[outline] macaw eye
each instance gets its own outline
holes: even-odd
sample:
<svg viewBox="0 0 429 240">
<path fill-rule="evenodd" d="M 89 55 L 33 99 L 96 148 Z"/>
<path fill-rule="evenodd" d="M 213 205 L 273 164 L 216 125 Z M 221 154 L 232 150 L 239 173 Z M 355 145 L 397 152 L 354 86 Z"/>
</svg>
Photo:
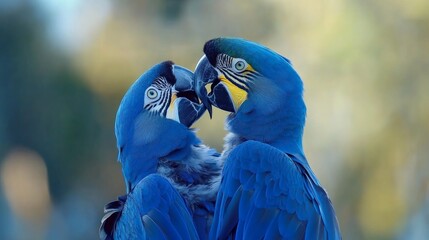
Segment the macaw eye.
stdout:
<svg viewBox="0 0 429 240">
<path fill-rule="evenodd" d="M 149 89 L 147 92 L 147 97 L 150 99 L 154 99 L 158 96 L 158 92 L 154 89 Z"/>
<path fill-rule="evenodd" d="M 245 69 L 247 65 L 247 64 L 244 60 L 238 59 L 239 60 L 235 61 L 234 65 L 233 65 L 235 69 L 235 70 L 240 72 L 244 70 L 245 70 Z"/>
</svg>

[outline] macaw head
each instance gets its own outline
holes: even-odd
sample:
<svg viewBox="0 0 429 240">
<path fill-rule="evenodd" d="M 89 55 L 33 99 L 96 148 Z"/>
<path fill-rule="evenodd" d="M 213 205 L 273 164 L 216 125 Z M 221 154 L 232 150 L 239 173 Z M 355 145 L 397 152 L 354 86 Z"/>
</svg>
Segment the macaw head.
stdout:
<svg viewBox="0 0 429 240">
<path fill-rule="evenodd" d="M 212 105 L 231 113 L 226 121 L 228 130 L 245 138 L 269 142 L 275 141 L 284 135 L 302 135 L 306 110 L 302 95 L 303 91 L 303 83 L 299 76 L 292 66 L 289 60 L 275 52 L 259 44 L 242 39 L 234 38 L 217 38 L 207 42 L 204 47 L 204 55 L 197 65 L 195 72 L 196 90 L 198 95 L 210 113 Z"/>
<path fill-rule="evenodd" d="M 166 61 L 154 66 L 139 77 L 126 93 L 122 100 L 116 115 L 115 131 L 119 153 L 119 159 L 121 163 L 128 190 L 132 189 L 135 184 L 148 174 L 156 172 L 158 159 L 166 157 L 173 160 L 178 160 L 190 150 L 186 146 L 199 142 L 193 132 L 188 129 L 205 111 L 204 105 L 200 103 L 194 89 L 194 81 L 192 72 L 170 61 Z"/>
</svg>

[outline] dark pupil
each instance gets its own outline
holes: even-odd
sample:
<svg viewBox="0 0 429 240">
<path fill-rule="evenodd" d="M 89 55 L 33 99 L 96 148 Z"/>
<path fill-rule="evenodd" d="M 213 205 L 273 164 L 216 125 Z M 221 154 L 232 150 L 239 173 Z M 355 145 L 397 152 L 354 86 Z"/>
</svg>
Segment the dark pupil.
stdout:
<svg viewBox="0 0 429 240">
<path fill-rule="evenodd" d="M 236 65 L 237 69 L 241 70 L 243 66 L 243 63 L 242 62 L 238 62 Z"/>
<path fill-rule="evenodd" d="M 150 91 L 149 93 L 152 97 L 153 96 L 155 95 L 154 91 Z"/>
</svg>

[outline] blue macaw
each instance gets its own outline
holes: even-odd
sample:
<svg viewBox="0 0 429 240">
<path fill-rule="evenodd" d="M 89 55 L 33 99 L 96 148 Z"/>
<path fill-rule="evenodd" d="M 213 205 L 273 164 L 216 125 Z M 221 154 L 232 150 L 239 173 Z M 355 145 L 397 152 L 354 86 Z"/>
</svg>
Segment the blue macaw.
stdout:
<svg viewBox="0 0 429 240">
<path fill-rule="evenodd" d="M 232 113 L 226 118 L 226 128 L 229 132 L 225 139 L 225 148 L 222 157 L 226 160 L 222 175 L 222 180 L 216 202 L 215 213 L 210 233 L 210 239 L 341 239 L 339 226 L 332 203 L 307 162 L 302 145 L 302 139 L 306 113 L 306 108 L 303 98 L 303 83 L 289 60 L 264 46 L 243 39 L 231 38 L 217 38 L 207 42 L 204 47 L 204 55 L 199 62 L 194 73 L 197 93 L 211 114 L 212 105 Z"/>
<path fill-rule="evenodd" d="M 115 125 L 115 131 L 119 153 L 118 159 L 122 165 L 122 171 L 126 182 L 127 194 L 106 205 L 105 213 L 100 230 L 100 239 L 207 239 L 214 210 L 214 205 L 218 188 L 220 183 L 222 164 L 216 151 L 205 146 L 201 142 L 189 127 L 205 112 L 205 106 L 201 104 L 194 90 L 193 72 L 167 61 L 154 66 L 137 79 L 124 96 L 118 110 Z"/>
</svg>

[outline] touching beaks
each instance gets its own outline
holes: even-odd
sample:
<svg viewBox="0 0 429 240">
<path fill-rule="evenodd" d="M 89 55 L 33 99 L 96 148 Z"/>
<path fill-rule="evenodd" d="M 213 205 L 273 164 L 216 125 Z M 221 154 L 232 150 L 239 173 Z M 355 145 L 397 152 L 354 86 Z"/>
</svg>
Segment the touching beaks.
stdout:
<svg viewBox="0 0 429 240">
<path fill-rule="evenodd" d="M 211 119 L 212 115 L 212 103 L 209 101 L 206 86 L 207 85 L 214 82 L 217 78 L 217 74 L 216 70 L 212 67 L 208 60 L 206 56 L 204 55 L 199 61 L 197 64 L 194 74 L 195 79 L 196 93 L 201 100 L 204 105 L 207 109 Z"/>
<path fill-rule="evenodd" d="M 204 55 L 197 64 L 194 75 L 195 79 L 196 92 L 198 96 L 201 100 L 204 105 L 208 110 L 211 118 L 212 114 L 212 105 L 224 110 L 231 112 L 235 112 L 235 109 L 231 94 L 226 84 L 219 79 L 218 73 L 214 67 L 210 63 L 206 56 Z M 207 86 L 211 84 L 209 88 L 211 92 L 207 93 Z"/>
<path fill-rule="evenodd" d="M 189 127 L 197 120 L 201 117 L 206 109 L 204 105 L 205 104 L 201 104 L 195 91 L 194 80 L 194 74 L 189 70 L 185 68 L 178 65 L 173 65 L 173 73 L 176 79 L 176 83 L 173 87 L 173 97 L 172 95 L 170 106 L 168 110 L 167 117 L 181 123 L 186 126 Z"/>
</svg>

